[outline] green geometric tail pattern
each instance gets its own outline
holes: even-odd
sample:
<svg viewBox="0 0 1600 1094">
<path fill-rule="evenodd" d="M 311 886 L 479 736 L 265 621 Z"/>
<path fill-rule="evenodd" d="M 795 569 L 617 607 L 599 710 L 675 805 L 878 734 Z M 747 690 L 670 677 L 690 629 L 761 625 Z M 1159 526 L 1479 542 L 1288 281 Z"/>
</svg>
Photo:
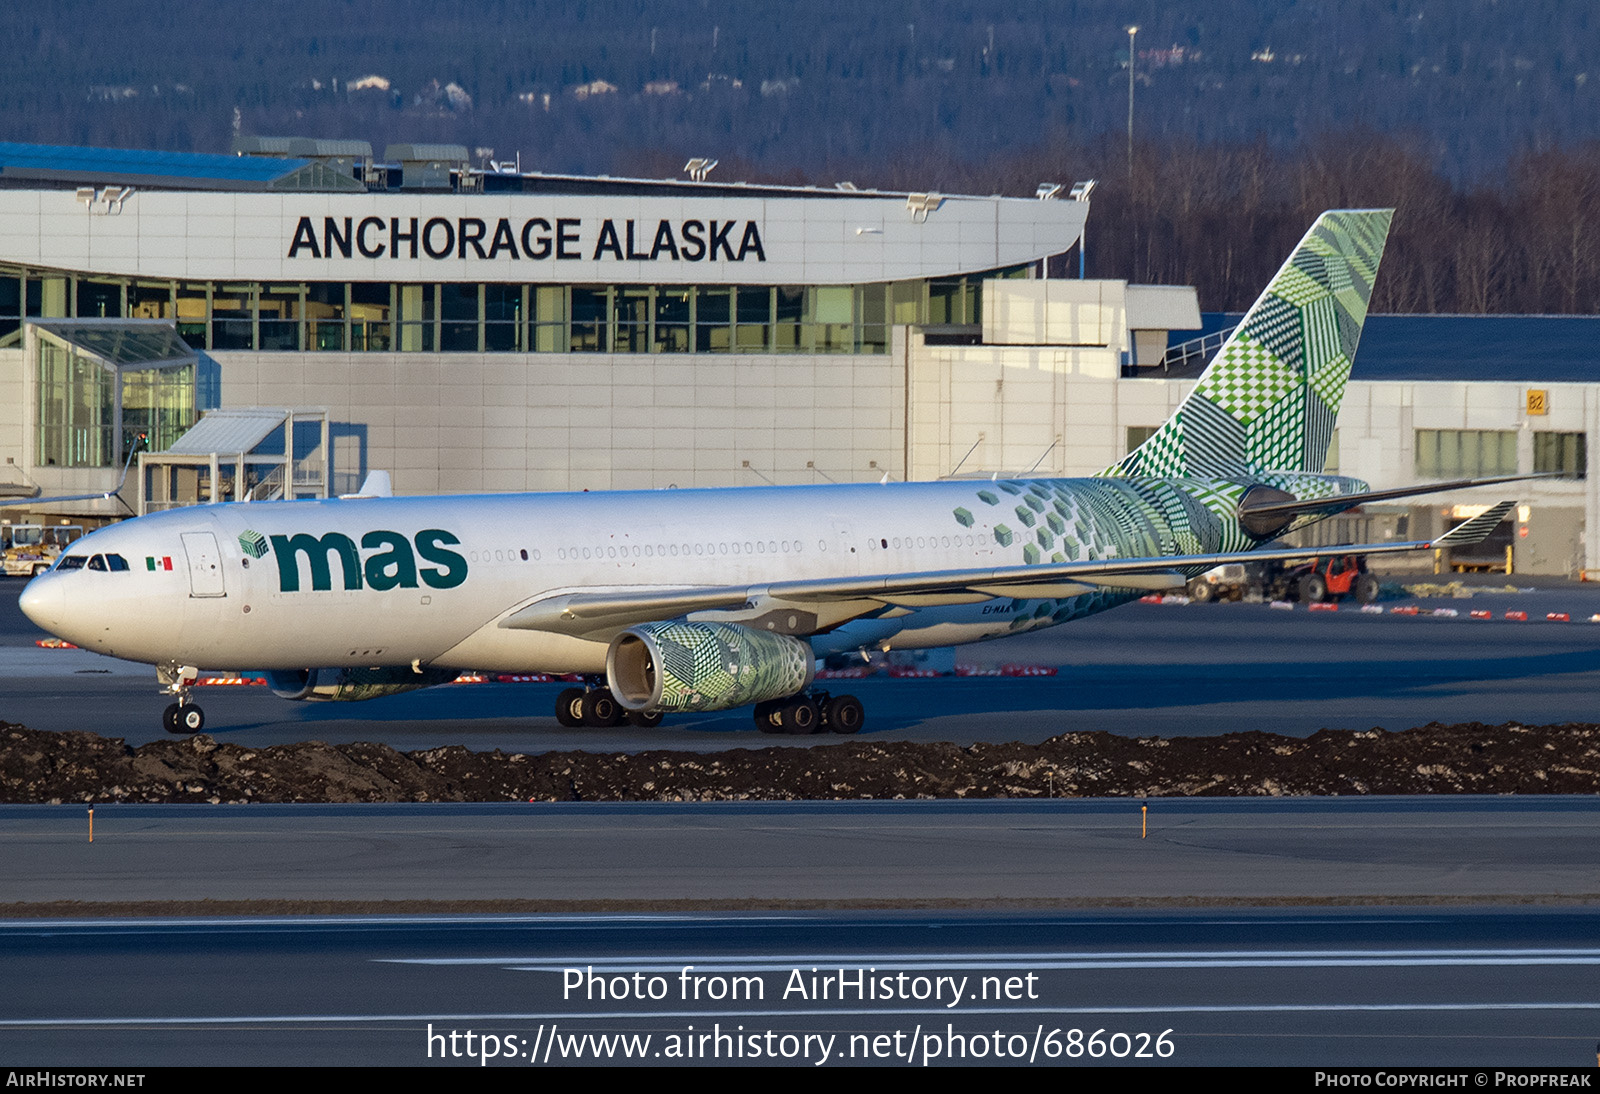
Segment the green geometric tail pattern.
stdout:
<svg viewBox="0 0 1600 1094">
<path fill-rule="evenodd" d="M 1328 211 L 1321 215 L 1215 357 L 1174 415 L 1148 441 L 1102 475 L 1117 477 L 1237 476 L 1267 471 L 1321 472 L 1392 219 L 1393 209 Z"/>
</svg>

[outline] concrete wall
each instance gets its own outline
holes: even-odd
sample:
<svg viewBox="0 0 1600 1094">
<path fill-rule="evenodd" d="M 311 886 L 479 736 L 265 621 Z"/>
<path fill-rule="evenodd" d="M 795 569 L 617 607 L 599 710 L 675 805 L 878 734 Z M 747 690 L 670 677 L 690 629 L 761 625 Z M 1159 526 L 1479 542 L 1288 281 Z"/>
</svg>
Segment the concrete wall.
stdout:
<svg viewBox="0 0 1600 1094">
<path fill-rule="evenodd" d="M 1473 505 L 1516 496 L 1523 504 L 1515 531 L 1515 570 L 1535 574 L 1571 574 L 1600 566 L 1600 472 L 1596 447 L 1600 442 L 1600 384 L 1441 381 L 1409 382 L 1350 382 L 1338 420 L 1339 472 L 1363 478 L 1377 487 L 1406 485 L 1418 481 L 1415 471 L 1415 430 L 1516 430 L 1519 474 L 1534 471 L 1534 434 L 1541 431 L 1585 433 L 1588 451 L 1587 475 L 1583 480 L 1550 479 L 1436 495 L 1431 508 L 1437 515 L 1457 505 Z M 1545 415 L 1526 413 L 1529 387 L 1546 392 Z M 1440 514 L 1440 528 L 1414 530 L 1414 534 L 1432 534 L 1450 521 Z"/>
<path fill-rule="evenodd" d="M 723 356 L 451 354 L 217 353 L 225 406 L 317 406 L 331 413 L 335 472 L 356 477 L 371 469 L 390 469 L 397 493 L 654 488 L 849 481 L 904 476 L 904 355 L 840 356 Z"/>
</svg>

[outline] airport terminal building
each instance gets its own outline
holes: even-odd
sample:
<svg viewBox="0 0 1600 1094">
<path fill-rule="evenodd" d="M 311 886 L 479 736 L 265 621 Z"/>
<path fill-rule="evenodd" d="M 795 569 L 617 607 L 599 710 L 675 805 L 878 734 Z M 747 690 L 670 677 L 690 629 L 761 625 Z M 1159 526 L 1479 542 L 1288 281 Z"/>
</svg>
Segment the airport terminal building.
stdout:
<svg viewBox="0 0 1600 1094">
<path fill-rule="evenodd" d="M 1080 247 L 1089 205 L 1048 184 L 1028 198 L 712 183 L 703 161 L 675 180 L 553 176 L 472 165 L 461 147 L 392 145 L 380 159 L 362 142 L 253 139 L 230 157 L 0 144 L 0 486 L 58 494 L 111 489 L 136 443 L 149 452 L 137 491 L 148 507 L 198 500 L 349 492 L 370 469 L 390 470 L 397 493 L 628 489 L 918 479 L 994 471 L 1092 475 L 1116 460 L 1169 415 L 1196 373 L 1167 352 L 1172 333 L 1202 328 L 1193 289 L 1042 277 L 1050 259 Z M 1589 438 L 1600 428 L 1600 385 L 1579 372 L 1554 381 L 1502 372 L 1453 379 L 1365 378 L 1362 346 L 1329 464 L 1383 486 L 1470 474 L 1550 468 L 1568 477 L 1521 489 L 1529 504 L 1511 538 L 1519 568 L 1550 573 L 1600 567 Z M 1493 498 L 1464 497 L 1397 513 L 1372 534 L 1423 535 L 1452 512 Z M 109 518 L 127 510 L 111 501 L 41 508 Z M 190 428 L 218 408 L 208 433 Z"/>
</svg>

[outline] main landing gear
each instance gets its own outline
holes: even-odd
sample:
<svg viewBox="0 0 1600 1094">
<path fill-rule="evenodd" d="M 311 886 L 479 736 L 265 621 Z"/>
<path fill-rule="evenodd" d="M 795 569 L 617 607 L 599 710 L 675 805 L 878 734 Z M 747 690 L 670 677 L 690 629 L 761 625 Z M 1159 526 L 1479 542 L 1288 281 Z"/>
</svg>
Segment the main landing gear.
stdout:
<svg viewBox="0 0 1600 1094">
<path fill-rule="evenodd" d="M 660 712 L 627 711 L 621 706 L 607 687 L 594 682 L 588 687 L 574 687 L 563 690 L 558 697 L 555 712 L 557 720 L 562 726 L 573 728 L 584 726 L 595 728 L 609 728 L 621 725 L 625 721 L 638 728 L 653 728 L 661 723 L 664 715 Z"/>
<path fill-rule="evenodd" d="M 754 707 L 754 719 L 758 729 L 765 733 L 803 735 L 825 732 L 848 735 L 859 732 L 864 722 L 864 706 L 852 695 L 831 696 L 826 692 L 809 692 L 787 698 L 759 703 Z"/>
<path fill-rule="evenodd" d="M 167 732 L 175 734 L 191 734 L 200 732 L 204 728 L 205 718 L 203 710 L 190 699 L 191 689 L 198 675 L 198 669 L 188 666 L 165 665 L 157 667 L 158 679 L 165 693 L 176 696 L 177 701 L 168 705 L 163 713 L 163 725 Z"/>
</svg>

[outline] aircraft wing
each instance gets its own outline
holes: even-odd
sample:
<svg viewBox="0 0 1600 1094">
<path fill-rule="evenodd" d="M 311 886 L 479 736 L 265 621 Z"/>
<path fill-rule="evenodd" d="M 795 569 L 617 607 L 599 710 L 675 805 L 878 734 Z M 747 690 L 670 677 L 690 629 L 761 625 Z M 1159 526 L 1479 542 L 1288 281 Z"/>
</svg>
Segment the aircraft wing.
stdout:
<svg viewBox="0 0 1600 1094">
<path fill-rule="evenodd" d="M 37 490 L 33 495 L 25 497 L 20 496 L 0 498 L 0 509 L 15 508 L 30 508 L 35 506 L 55 503 L 115 499 L 133 512 L 121 498 L 120 493 L 125 484 L 133 461 L 138 450 L 147 440 L 146 434 L 139 434 L 130 448 L 119 483 L 111 490 L 88 494 L 41 496 Z"/>
<path fill-rule="evenodd" d="M 1223 564 L 1290 560 L 1351 554 L 1376 555 L 1477 544 L 1487 537 L 1517 503 L 1508 499 L 1432 540 L 1071 562 L 989 568 L 810 579 L 754 585 L 679 588 L 635 587 L 558 594 L 527 605 L 499 622 L 502 628 L 548 631 L 599 640 L 636 624 L 691 617 L 743 623 L 760 629 L 799 635 L 822 633 L 858 617 L 921 607 L 975 603 L 998 597 L 1057 598 L 1077 595 L 1102 587 L 1158 590 L 1183 588 L 1192 573 Z"/>
<path fill-rule="evenodd" d="M 35 506 L 65 502 L 95 500 L 106 500 L 118 497 L 117 489 L 95 493 L 76 495 L 42 496 L 0 498 L 0 509 L 15 508 L 31 508 Z"/>
</svg>

